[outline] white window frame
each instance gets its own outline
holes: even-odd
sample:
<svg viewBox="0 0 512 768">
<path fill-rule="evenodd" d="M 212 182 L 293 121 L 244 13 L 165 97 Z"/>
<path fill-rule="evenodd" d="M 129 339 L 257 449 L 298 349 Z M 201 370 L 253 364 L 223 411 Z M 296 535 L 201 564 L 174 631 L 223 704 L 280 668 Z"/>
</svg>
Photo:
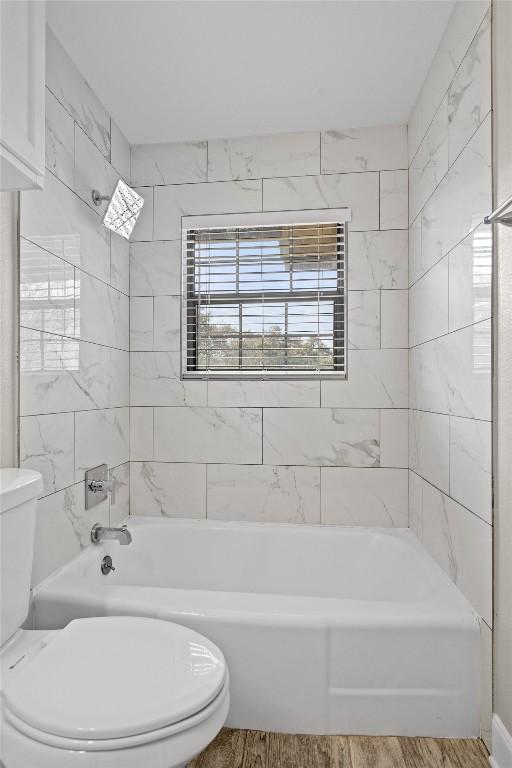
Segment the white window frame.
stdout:
<svg viewBox="0 0 512 768">
<path fill-rule="evenodd" d="M 347 250 L 345 250 L 345 260 L 344 343 L 345 350 L 344 357 L 345 363 L 343 371 L 295 371 L 291 370 L 259 371 L 246 370 L 220 371 L 213 373 L 209 371 L 187 371 L 187 331 L 186 322 L 187 300 L 187 276 L 185 268 L 187 253 L 187 234 L 189 230 L 209 228 L 226 228 L 268 226 L 287 226 L 332 223 L 347 224 L 352 220 L 351 207 L 336 208 L 293 210 L 285 210 L 268 212 L 225 214 L 182 215 L 181 294 L 180 331 L 181 347 L 181 379 L 202 380 L 279 380 L 302 379 L 306 380 L 343 379 L 347 378 Z M 345 225 L 345 249 L 347 249 L 347 229 Z"/>
</svg>

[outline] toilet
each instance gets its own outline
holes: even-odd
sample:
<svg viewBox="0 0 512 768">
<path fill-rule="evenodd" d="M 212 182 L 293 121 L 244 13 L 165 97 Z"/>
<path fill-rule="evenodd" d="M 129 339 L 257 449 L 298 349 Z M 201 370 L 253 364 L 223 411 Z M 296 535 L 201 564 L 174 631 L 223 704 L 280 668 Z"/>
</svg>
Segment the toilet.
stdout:
<svg viewBox="0 0 512 768">
<path fill-rule="evenodd" d="M 225 722 L 229 707 L 229 673 L 221 651 L 203 636 L 187 628 L 157 619 L 125 616 L 78 619 L 71 622 L 63 629 L 51 631 L 24 630 L 20 628 L 28 615 L 33 546 L 37 501 L 42 489 L 41 474 L 30 470 L 0 469 L 0 544 L 1 566 L 0 660 L 1 664 L 0 763 L 9 768 L 175 768 L 185 765 L 212 741 Z"/>
</svg>

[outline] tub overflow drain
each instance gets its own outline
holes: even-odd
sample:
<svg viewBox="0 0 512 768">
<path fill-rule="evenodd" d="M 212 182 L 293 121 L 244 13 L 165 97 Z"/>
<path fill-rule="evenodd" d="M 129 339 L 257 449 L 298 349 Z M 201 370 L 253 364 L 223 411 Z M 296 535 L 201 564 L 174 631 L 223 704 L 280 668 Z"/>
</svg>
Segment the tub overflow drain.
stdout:
<svg viewBox="0 0 512 768">
<path fill-rule="evenodd" d="M 107 555 L 103 558 L 101 565 L 101 572 L 105 575 L 109 574 L 111 571 L 115 571 L 115 568 L 112 563 L 112 559 L 111 556 Z"/>
</svg>

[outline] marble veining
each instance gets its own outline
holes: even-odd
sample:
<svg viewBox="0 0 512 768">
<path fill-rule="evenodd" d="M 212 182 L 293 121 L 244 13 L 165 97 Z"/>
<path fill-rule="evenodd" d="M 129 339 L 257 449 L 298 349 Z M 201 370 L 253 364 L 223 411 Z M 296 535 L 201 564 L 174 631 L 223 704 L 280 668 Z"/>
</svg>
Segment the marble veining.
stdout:
<svg viewBox="0 0 512 768">
<path fill-rule="evenodd" d="M 251 466 L 221 465 L 212 464 L 207 467 L 208 518 L 224 520 L 244 520 L 252 522 L 273 522 L 320 523 L 320 469 L 315 467 L 270 466 L 262 465 Z"/>
<path fill-rule="evenodd" d="M 82 76 L 49 27 L 47 27 L 46 42 L 46 85 L 90 138 L 106 158 L 110 158 L 110 118 L 100 101 Z"/>
<path fill-rule="evenodd" d="M 488 523 L 492 524 L 492 426 L 490 422 L 451 417 L 450 422 L 450 495 Z"/>
<path fill-rule="evenodd" d="M 130 476 L 130 488 L 131 510 L 132 514 L 153 516 L 199 518 L 206 518 L 206 465 L 187 463 L 163 463 L 146 461 L 144 462 L 132 462 L 132 468 Z"/>
<path fill-rule="evenodd" d="M 322 132 L 322 173 L 370 171 L 404 169 L 408 167 L 407 148 L 407 127 L 403 125 L 388 125 L 384 126 L 360 128 Z"/>
<path fill-rule="evenodd" d="M 46 88 L 45 97 L 45 166 L 66 185 L 72 189 L 74 177 L 74 121 L 50 91 Z"/>
<path fill-rule="evenodd" d="M 386 231 L 349 232 L 348 283 L 350 290 L 387 289 L 404 289 L 408 287 L 408 245 L 407 232 L 400 230 L 390 230 Z"/>
<path fill-rule="evenodd" d="M 346 525 L 364 525 L 382 527 L 408 527 L 408 472 L 404 469 L 380 469 L 324 467 L 321 470 L 322 503 L 321 508 L 321 522 L 325 524 Z"/>
<path fill-rule="evenodd" d="M 449 493 L 450 477 L 450 417 L 442 414 L 411 410 L 409 416 L 409 450 L 410 468 L 430 482 L 445 493 Z"/>
<path fill-rule="evenodd" d="M 381 322 L 381 305 L 380 292 L 375 290 L 371 291 L 352 291 L 348 291 L 347 304 L 347 311 L 348 345 L 349 349 L 376 349 L 380 347 Z"/>
<path fill-rule="evenodd" d="M 207 406 L 207 382 L 199 380 L 184 380 L 180 378 L 181 363 L 179 351 L 170 352 L 131 352 L 130 357 L 130 389 L 131 405 L 136 406 Z"/>
<path fill-rule="evenodd" d="M 391 408 L 408 408 L 408 349 L 376 349 L 374 350 L 350 350 L 348 357 L 348 374 L 346 380 L 332 379 L 323 379 L 321 383 L 322 406 L 368 408 L 374 407 Z"/>
<path fill-rule="evenodd" d="M 251 179 L 281 176 L 300 176 L 318 174 L 320 170 L 320 135 L 317 131 L 305 133 L 279 134 L 272 135 L 210 140 L 208 144 L 208 181 Z"/>
<path fill-rule="evenodd" d="M 20 422 L 20 467 L 31 469 L 42 472 L 44 487 L 42 495 L 52 493 L 74 483 L 74 422 L 72 413 L 57 413 L 52 415 L 21 417 Z"/>
<path fill-rule="evenodd" d="M 83 479 L 86 470 L 104 462 L 110 467 L 114 467 L 129 461 L 129 408 L 112 408 L 104 410 L 94 410 L 75 413 L 75 478 L 77 482 Z"/>
<path fill-rule="evenodd" d="M 173 242 L 138 242 L 130 244 L 130 296 L 181 295 L 181 239 Z"/>
<path fill-rule="evenodd" d="M 358 466 L 375 467 L 380 465 L 380 450 L 379 410 L 366 409 L 355 410 L 323 407 L 321 409 L 303 408 L 291 409 L 287 408 L 265 409 L 264 414 L 263 445 L 263 463 L 274 465 L 344 466 Z"/>
<path fill-rule="evenodd" d="M 160 144 L 143 144 L 131 146 L 131 181 L 134 186 L 177 184 L 185 183 L 202 182 L 207 181 L 207 142 L 191 142 Z"/>
</svg>

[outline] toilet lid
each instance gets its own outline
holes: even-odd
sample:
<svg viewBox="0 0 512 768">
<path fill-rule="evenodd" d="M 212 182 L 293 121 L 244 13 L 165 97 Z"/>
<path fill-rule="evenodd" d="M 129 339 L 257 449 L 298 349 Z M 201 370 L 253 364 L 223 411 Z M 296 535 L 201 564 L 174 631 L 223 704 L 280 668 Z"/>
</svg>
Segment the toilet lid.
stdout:
<svg viewBox="0 0 512 768">
<path fill-rule="evenodd" d="M 6 708 L 27 724 L 41 731 L 63 737 L 85 739 L 108 739 L 143 733 L 176 723 L 200 711 L 218 695 L 226 678 L 226 665 L 222 654 L 216 646 L 201 635 L 187 628 L 163 620 L 135 617 L 104 617 L 75 620 L 62 630 L 15 675 L 3 692 Z"/>
</svg>

